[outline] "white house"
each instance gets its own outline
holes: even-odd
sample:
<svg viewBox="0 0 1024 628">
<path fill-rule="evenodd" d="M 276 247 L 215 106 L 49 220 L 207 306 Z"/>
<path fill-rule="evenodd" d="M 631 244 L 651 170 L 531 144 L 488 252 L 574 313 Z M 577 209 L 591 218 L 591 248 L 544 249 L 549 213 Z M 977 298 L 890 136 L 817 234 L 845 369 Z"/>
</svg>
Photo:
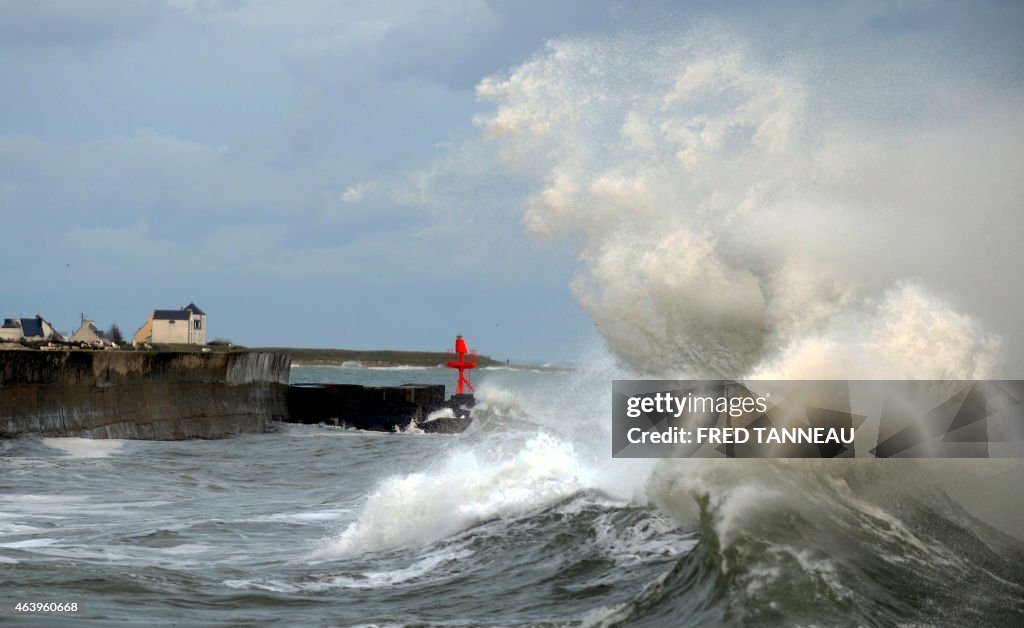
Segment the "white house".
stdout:
<svg viewBox="0 0 1024 628">
<path fill-rule="evenodd" d="M 0 341 L 16 341 L 22 339 L 22 331 L 20 319 L 4 319 L 3 325 L 0 329 Z"/>
<path fill-rule="evenodd" d="M 13 341 L 24 339 L 30 341 L 58 340 L 63 341 L 64 337 L 53 328 L 51 324 L 39 315 L 32 318 L 25 318 L 5 319 L 0 331 L 0 340 Z"/>
<path fill-rule="evenodd" d="M 164 344 L 194 344 L 205 345 L 207 340 L 207 315 L 194 302 L 177 310 L 169 309 L 155 309 L 146 322 L 133 336 L 133 342 L 137 344 L 145 343 Z"/>
</svg>

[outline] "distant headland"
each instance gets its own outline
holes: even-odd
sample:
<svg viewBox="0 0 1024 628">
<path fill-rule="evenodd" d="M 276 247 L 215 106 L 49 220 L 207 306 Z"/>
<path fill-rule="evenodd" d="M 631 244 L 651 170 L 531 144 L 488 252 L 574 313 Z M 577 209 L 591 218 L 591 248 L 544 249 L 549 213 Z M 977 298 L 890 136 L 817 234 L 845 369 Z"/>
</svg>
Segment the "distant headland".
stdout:
<svg viewBox="0 0 1024 628">
<path fill-rule="evenodd" d="M 116 350 L 125 352 L 190 353 L 255 352 L 288 354 L 294 366 L 344 365 L 378 367 L 401 366 L 433 367 L 445 364 L 445 352 L 390 350 L 386 349 L 370 350 L 322 348 L 266 347 L 247 347 L 224 341 L 214 341 L 205 345 L 164 343 L 135 345 L 127 344 L 87 344 L 52 339 L 45 341 L 0 342 L 0 351 L 11 350 L 76 351 Z M 558 366 L 525 364 L 496 360 L 484 354 L 477 357 L 480 368 L 499 367 L 522 369 L 562 371 L 568 369 Z"/>
</svg>

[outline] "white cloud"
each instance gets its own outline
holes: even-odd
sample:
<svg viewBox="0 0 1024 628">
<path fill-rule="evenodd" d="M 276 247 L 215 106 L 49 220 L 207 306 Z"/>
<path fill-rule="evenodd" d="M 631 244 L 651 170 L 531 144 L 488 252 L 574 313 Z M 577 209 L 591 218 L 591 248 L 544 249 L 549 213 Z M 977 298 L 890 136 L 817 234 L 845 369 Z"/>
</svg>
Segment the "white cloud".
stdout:
<svg viewBox="0 0 1024 628">
<path fill-rule="evenodd" d="M 348 203 L 353 203 L 362 200 L 364 194 L 365 184 L 358 184 L 347 187 L 341 198 L 342 201 Z"/>
</svg>

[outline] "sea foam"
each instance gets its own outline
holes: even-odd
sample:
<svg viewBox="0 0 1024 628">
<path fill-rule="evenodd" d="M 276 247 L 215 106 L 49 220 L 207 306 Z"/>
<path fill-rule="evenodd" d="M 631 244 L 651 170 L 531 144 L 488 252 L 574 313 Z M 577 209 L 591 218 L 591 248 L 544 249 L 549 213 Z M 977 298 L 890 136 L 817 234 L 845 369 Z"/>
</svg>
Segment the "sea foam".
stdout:
<svg viewBox="0 0 1024 628">
<path fill-rule="evenodd" d="M 78 458 L 104 458 L 120 452 L 127 442 L 119 439 L 97 439 L 56 437 L 58 438 L 46 438 L 42 439 L 43 444 L 49 447 L 63 451 L 71 457 Z"/>
<path fill-rule="evenodd" d="M 590 481 L 588 470 L 580 464 L 571 445 L 547 433 L 537 433 L 519 448 L 479 446 L 460 450 L 450 455 L 435 468 L 387 478 L 369 495 L 357 519 L 346 527 L 339 537 L 313 555 L 315 559 L 339 557 L 406 546 L 428 544 L 492 519 L 512 517 L 552 504 L 583 489 Z"/>
</svg>

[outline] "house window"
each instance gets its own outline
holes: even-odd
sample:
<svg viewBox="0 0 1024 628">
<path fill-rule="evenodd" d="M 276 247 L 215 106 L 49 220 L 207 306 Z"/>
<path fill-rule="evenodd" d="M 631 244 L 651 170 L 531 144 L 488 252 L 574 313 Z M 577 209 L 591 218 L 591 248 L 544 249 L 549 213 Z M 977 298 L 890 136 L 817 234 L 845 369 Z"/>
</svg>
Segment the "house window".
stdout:
<svg viewBox="0 0 1024 628">
<path fill-rule="evenodd" d="M 195 321 L 194 319 L 194 329 L 198 330 L 201 329 L 201 321 L 200 319 L 196 319 Z"/>
</svg>

